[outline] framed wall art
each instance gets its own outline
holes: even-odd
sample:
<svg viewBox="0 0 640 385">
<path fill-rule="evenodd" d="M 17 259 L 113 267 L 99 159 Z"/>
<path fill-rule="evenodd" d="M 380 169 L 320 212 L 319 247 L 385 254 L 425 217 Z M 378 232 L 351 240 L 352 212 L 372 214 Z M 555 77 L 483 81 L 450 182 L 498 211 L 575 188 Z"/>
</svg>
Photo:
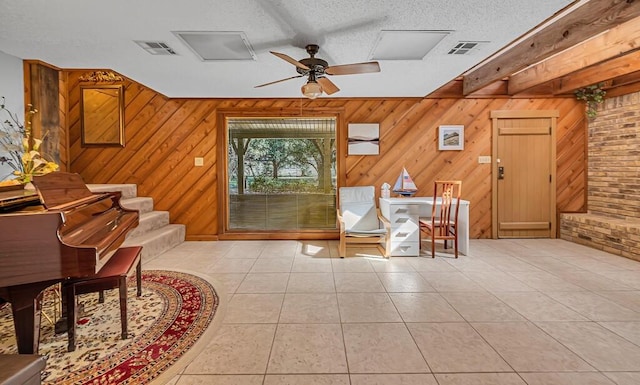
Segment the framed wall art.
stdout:
<svg viewBox="0 0 640 385">
<path fill-rule="evenodd" d="M 375 123 L 350 123 L 348 126 L 348 155 L 379 155 L 379 124 Z"/>
<path fill-rule="evenodd" d="M 464 146 L 464 125 L 440 125 L 438 135 L 438 149 L 442 151 L 445 150 L 463 150 Z"/>
</svg>

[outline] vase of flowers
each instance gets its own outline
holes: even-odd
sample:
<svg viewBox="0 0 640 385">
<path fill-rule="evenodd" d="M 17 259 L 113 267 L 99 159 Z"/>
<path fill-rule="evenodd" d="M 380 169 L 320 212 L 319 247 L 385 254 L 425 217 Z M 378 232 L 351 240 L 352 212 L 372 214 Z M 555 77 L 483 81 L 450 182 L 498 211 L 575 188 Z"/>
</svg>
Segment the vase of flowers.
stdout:
<svg viewBox="0 0 640 385">
<path fill-rule="evenodd" d="M 40 151 L 41 146 L 46 134 L 41 138 L 35 138 L 32 132 L 32 121 L 33 117 L 38 111 L 29 103 L 24 126 L 19 121 L 17 115 L 12 113 L 5 108 L 4 97 L 2 97 L 0 105 L 0 112 L 7 116 L 0 127 L 0 164 L 7 165 L 13 170 L 9 175 L 0 175 L 0 180 L 7 179 L 25 185 L 30 183 L 34 176 L 47 174 L 60 168 L 56 163 L 47 159 Z"/>
</svg>

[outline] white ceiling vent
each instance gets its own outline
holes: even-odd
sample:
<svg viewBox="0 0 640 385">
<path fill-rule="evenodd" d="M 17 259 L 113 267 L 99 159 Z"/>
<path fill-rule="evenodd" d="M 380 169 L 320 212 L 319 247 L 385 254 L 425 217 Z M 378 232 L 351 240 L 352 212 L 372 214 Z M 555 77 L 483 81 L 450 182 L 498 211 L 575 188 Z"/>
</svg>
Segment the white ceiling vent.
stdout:
<svg viewBox="0 0 640 385">
<path fill-rule="evenodd" d="M 247 60 L 257 60 L 256 56 L 244 32 L 224 31 L 172 31 L 200 60 L 205 61 Z"/>
<path fill-rule="evenodd" d="M 156 41 L 135 41 L 136 43 L 148 52 L 153 55 L 178 55 L 175 51 L 164 42 Z"/>
<path fill-rule="evenodd" d="M 459 41 L 455 46 L 448 51 L 448 55 L 462 55 L 469 54 L 479 49 L 483 45 L 489 42 L 483 41 Z"/>
<path fill-rule="evenodd" d="M 382 30 L 370 55 L 370 60 L 421 60 L 443 39 L 453 31 L 446 30 Z"/>
</svg>

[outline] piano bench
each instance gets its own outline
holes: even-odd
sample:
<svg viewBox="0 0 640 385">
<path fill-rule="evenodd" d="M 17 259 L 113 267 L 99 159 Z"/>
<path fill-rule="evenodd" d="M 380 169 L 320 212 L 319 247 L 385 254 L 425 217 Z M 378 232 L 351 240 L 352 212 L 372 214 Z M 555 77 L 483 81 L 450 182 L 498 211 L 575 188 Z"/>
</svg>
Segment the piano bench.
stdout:
<svg viewBox="0 0 640 385">
<path fill-rule="evenodd" d="M 46 360 L 44 356 L 25 354 L 0 354 L 0 385 L 37 385 L 41 384 L 41 371 L 46 367 Z"/>
<path fill-rule="evenodd" d="M 77 320 L 76 307 L 76 295 L 98 292 L 105 290 L 119 288 L 120 303 L 121 333 L 122 339 L 128 338 L 127 313 L 127 277 L 134 267 L 136 271 L 137 297 L 141 296 L 142 292 L 141 279 L 141 246 L 119 248 L 111 257 L 95 276 L 73 279 L 66 281 L 64 287 L 67 307 L 67 317 L 68 351 L 75 351 L 75 328 Z"/>
</svg>

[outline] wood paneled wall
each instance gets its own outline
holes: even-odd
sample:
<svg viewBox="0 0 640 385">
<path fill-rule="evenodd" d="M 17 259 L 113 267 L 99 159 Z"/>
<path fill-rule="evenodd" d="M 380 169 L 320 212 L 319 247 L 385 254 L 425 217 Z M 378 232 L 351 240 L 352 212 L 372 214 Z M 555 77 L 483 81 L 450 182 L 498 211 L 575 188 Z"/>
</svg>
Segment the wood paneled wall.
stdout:
<svg viewBox="0 0 640 385">
<path fill-rule="evenodd" d="M 68 141 L 69 139 L 69 132 L 67 118 L 69 112 L 68 103 L 68 90 L 67 83 L 68 73 L 64 72 L 61 72 L 59 78 L 59 89 L 60 93 L 59 98 L 59 118 L 61 130 L 59 137 L 59 149 L 60 157 L 59 170 L 65 172 L 69 171 L 70 158 Z"/>
<path fill-rule="evenodd" d="M 65 148 L 66 141 L 64 137 L 66 131 L 61 121 L 60 100 L 62 93 L 60 89 L 60 72 L 58 68 L 49 65 L 38 61 L 23 61 L 25 92 L 25 106 L 32 105 L 37 111 L 32 120 L 33 136 L 43 139 L 40 150 L 47 159 L 61 164 L 65 158 L 66 154 L 61 154 L 61 149 Z"/>
<path fill-rule="evenodd" d="M 153 197 L 156 209 L 170 211 L 172 222 L 187 224 L 187 240 L 216 239 L 220 209 L 217 205 L 218 184 L 217 163 L 218 130 L 224 129 L 224 122 L 218 121 L 221 110 L 225 113 L 276 115 L 280 113 L 312 116 L 314 112 L 339 111 L 340 158 L 342 175 L 338 177 L 348 185 L 374 185 L 377 189 L 385 182 L 393 184 L 403 165 L 408 169 L 419 189 L 419 195 L 431 195 L 433 180 L 440 178 L 463 180 L 463 198 L 471 201 L 471 238 L 489 238 L 491 233 L 491 165 L 478 163 L 478 156 L 491 154 L 491 129 L 490 110 L 521 110 L 542 109 L 559 111 L 557 139 L 558 211 L 579 211 L 585 209 L 586 127 L 583 105 L 570 98 L 548 99 L 436 99 L 410 98 L 342 99 L 321 98 L 316 100 L 298 99 L 170 99 L 133 81 L 125 80 L 125 148 L 81 148 L 79 110 L 79 71 L 63 71 L 68 91 L 66 120 L 68 124 L 70 171 L 80 173 L 87 183 L 134 183 L 138 185 L 138 195 Z M 380 156 L 345 156 L 346 128 L 349 122 L 380 123 Z M 465 151 L 437 151 L 438 126 L 442 124 L 461 124 L 465 126 Z M 194 167 L 194 157 L 204 157 L 204 167 Z"/>
</svg>

